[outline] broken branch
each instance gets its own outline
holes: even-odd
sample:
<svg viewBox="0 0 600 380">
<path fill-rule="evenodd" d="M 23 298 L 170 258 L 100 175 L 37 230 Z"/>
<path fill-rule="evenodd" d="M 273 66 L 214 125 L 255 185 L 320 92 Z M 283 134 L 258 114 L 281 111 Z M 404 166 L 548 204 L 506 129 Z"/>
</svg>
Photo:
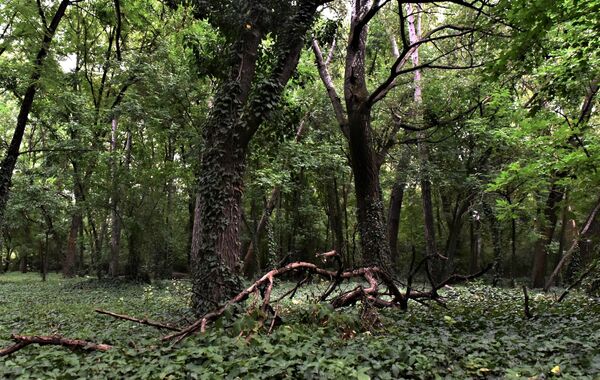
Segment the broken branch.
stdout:
<svg viewBox="0 0 600 380">
<path fill-rule="evenodd" d="M 169 325 L 158 322 L 145 319 L 140 319 L 126 315 L 123 315 L 99 309 L 95 309 L 95 312 L 113 317 L 118 319 L 122 319 L 154 327 L 174 331 L 182 331 L 179 328 Z"/>
<path fill-rule="evenodd" d="M 9 355 L 31 344 L 48 345 L 58 345 L 70 348 L 71 349 L 79 349 L 89 351 L 107 351 L 113 348 L 113 346 L 105 344 L 99 344 L 83 340 L 66 338 L 60 335 L 44 336 L 26 336 L 13 334 L 10 338 L 17 343 L 1 350 L 0 351 L 0 357 Z"/>
</svg>

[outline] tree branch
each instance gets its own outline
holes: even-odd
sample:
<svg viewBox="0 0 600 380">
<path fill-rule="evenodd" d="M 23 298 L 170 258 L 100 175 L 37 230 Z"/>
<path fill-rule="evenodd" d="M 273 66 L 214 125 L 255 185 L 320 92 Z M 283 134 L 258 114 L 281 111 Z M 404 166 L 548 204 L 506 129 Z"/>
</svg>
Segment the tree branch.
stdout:
<svg viewBox="0 0 600 380">
<path fill-rule="evenodd" d="M 103 344 L 98 344 L 83 340 L 66 338 L 60 335 L 44 336 L 25 336 L 13 334 L 10 338 L 18 343 L 0 350 L 0 357 L 9 355 L 31 344 L 48 345 L 58 345 L 67 347 L 73 349 L 79 349 L 91 351 L 107 351 L 113 348 L 111 345 Z"/>
<path fill-rule="evenodd" d="M 312 48 L 315 55 L 318 70 L 322 81 L 327 91 L 330 100 L 332 104 L 337 121 L 345 136 L 347 137 L 349 132 L 347 125 L 348 123 L 345 115 L 345 111 L 336 90 L 323 57 L 323 55 L 316 39 L 313 38 L 312 44 Z"/>
</svg>

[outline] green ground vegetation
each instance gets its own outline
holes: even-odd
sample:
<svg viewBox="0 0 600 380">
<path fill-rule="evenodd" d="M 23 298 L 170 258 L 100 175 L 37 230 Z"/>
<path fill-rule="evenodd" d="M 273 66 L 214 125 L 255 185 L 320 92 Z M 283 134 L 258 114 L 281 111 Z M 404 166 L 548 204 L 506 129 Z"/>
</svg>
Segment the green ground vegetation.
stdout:
<svg viewBox="0 0 600 380">
<path fill-rule="evenodd" d="M 0 378 L 115 379 L 243 378 L 370 379 L 460 379 L 473 378 L 540 379 L 558 377 L 565 379 L 600 379 L 600 301 L 579 293 L 570 294 L 560 305 L 555 303 L 556 295 L 530 292 L 533 319 L 524 318 L 523 295 L 519 289 L 499 289 L 476 283 L 444 289 L 443 294 L 448 306 L 411 304 L 408 313 L 397 310 L 367 311 L 360 305 L 346 310 L 332 311 L 328 306 L 311 301 L 325 284 L 313 284 L 303 289 L 291 300 L 282 300 L 277 307 L 284 324 L 267 334 L 268 326 L 260 328 L 250 300 L 247 309 L 212 326 L 206 334 L 194 336 L 173 347 L 159 341 L 165 333 L 150 327 L 114 319 L 94 313 L 95 308 L 184 325 L 189 319 L 189 283 L 184 280 L 156 282 L 152 285 L 102 281 L 94 279 L 64 279 L 54 274 L 43 284 L 35 274 L 10 273 L 0 276 L 0 346 L 9 346 L 11 333 L 48 335 L 55 333 L 70 337 L 115 345 L 114 349 L 105 353 L 74 352 L 61 347 L 32 345 L 0 360 Z M 281 283 L 278 292 L 290 289 L 294 283 Z"/>
</svg>

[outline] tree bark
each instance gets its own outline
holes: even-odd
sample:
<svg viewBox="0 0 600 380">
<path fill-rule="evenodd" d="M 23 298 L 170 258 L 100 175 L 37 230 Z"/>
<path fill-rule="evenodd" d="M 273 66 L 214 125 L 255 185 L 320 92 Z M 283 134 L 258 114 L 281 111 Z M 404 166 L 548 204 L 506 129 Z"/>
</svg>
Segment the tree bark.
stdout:
<svg viewBox="0 0 600 380">
<path fill-rule="evenodd" d="M 65 257 L 63 263 L 63 276 L 69 278 L 74 276 L 76 267 L 77 255 L 77 237 L 83 221 L 81 211 L 77 210 L 72 214 L 71 221 L 67 242 L 67 247 Z M 81 197 L 78 195 L 79 191 L 77 185 L 76 184 L 75 198 L 77 199 Z M 78 203 L 76 200 L 76 205 Z"/>
<path fill-rule="evenodd" d="M 492 239 L 494 263 L 493 284 L 495 286 L 499 284 L 503 274 L 503 261 L 502 238 L 502 232 L 500 224 L 492 208 L 485 200 L 482 205 L 484 218 L 488 220 Z"/>
<path fill-rule="evenodd" d="M 400 224 L 400 218 L 406 184 L 406 172 L 409 157 L 404 151 L 401 159 L 396 168 L 396 177 L 392 188 L 389 203 L 387 222 L 387 229 L 390 247 L 391 260 L 397 264 L 399 260 L 398 247 L 398 235 Z"/>
<path fill-rule="evenodd" d="M 111 127 L 111 151 L 112 155 L 111 162 L 111 174 L 113 185 L 111 200 L 111 234 L 109 266 L 109 277 L 117 277 L 119 274 L 119 259 L 120 251 L 121 229 L 121 222 L 118 209 L 120 195 L 117 183 L 117 164 L 116 160 L 117 138 L 118 119 L 115 115 L 112 120 Z"/>
<path fill-rule="evenodd" d="M 259 4 L 247 3 L 246 20 L 238 27 L 239 35 L 231 48 L 229 57 L 230 67 L 228 78 L 221 83 L 213 104 L 208 121 L 203 131 L 205 148 L 202 154 L 198 192 L 196 203 L 191 252 L 192 270 L 193 306 L 197 314 L 201 314 L 215 307 L 222 301 L 235 295 L 241 289 L 241 282 L 238 276 L 240 256 L 239 228 L 241 217 L 241 199 L 247 147 L 253 135 L 279 98 L 297 65 L 304 42 L 305 35 L 312 23 L 319 1 L 304 1 L 292 6 L 290 17 L 264 30 L 264 13 Z M 256 67 L 259 46 L 272 27 L 275 40 L 274 49 L 276 54 L 274 66 L 267 80 L 257 80 Z"/>
<path fill-rule="evenodd" d="M 372 5 L 372 1 L 362 1 L 356 0 L 352 13 L 350 31 L 350 42 L 347 46 L 344 83 L 344 98 L 347 111 L 347 125 L 342 127 L 348 140 L 351 165 L 354 177 L 355 192 L 357 205 L 357 219 L 361 251 L 364 265 L 377 265 L 384 269 L 387 275 L 391 277 L 393 271 L 391 263 L 391 255 L 384 214 L 383 200 L 380 185 L 380 166 L 381 162 L 372 144 L 373 140 L 371 122 L 372 107 L 368 100 L 369 96 L 366 80 L 365 63 L 368 25 L 362 25 L 365 16 Z"/>
<path fill-rule="evenodd" d="M 4 224 L 4 214 L 8 200 L 11 184 L 13 172 L 18 159 L 20 147 L 25 131 L 36 93 L 39 87 L 39 82 L 42 73 L 42 69 L 56 31 L 66 11 L 68 6 L 71 2 L 68 0 L 62 0 L 59 5 L 51 21 L 50 25 L 43 25 L 44 34 L 40 48 L 33 63 L 33 70 L 29 79 L 29 83 L 24 95 L 17 118 L 17 124 L 12 137 L 9 147 L 3 160 L 0 164 L 0 225 Z"/>
<path fill-rule="evenodd" d="M 532 275 L 532 288 L 543 288 L 545 284 L 546 266 L 547 266 L 548 246 L 552 241 L 558 218 L 558 205 L 564 195 L 557 184 L 553 183 L 550 188 L 549 194 L 544 206 L 543 213 L 543 219 L 539 223 L 539 229 L 542 235 L 536 240 L 535 248 Z"/>
</svg>

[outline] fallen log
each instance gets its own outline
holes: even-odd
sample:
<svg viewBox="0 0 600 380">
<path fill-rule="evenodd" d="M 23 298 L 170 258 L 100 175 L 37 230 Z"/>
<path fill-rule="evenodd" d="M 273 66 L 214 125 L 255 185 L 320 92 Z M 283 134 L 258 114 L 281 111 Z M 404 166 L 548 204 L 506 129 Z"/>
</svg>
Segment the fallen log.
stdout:
<svg viewBox="0 0 600 380">
<path fill-rule="evenodd" d="M 58 345 L 70 348 L 71 349 L 79 349 L 87 351 L 107 351 L 113 348 L 113 346 L 105 344 L 98 344 L 84 340 L 67 338 L 59 335 L 43 336 L 27 336 L 12 334 L 11 339 L 17 343 L 13 345 L 0 350 L 0 357 L 9 355 L 31 344 L 48 345 Z"/>
<path fill-rule="evenodd" d="M 154 321 L 146 319 L 140 319 L 126 315 L 119 314 L 99 309 L 94 309 L 97 313 L 110 316 L 115 318 L 129 321 L 162 329 L 165 329 L 173 331 L 181 331 L 181 329 L 174 326 Z"/>
</svg>

